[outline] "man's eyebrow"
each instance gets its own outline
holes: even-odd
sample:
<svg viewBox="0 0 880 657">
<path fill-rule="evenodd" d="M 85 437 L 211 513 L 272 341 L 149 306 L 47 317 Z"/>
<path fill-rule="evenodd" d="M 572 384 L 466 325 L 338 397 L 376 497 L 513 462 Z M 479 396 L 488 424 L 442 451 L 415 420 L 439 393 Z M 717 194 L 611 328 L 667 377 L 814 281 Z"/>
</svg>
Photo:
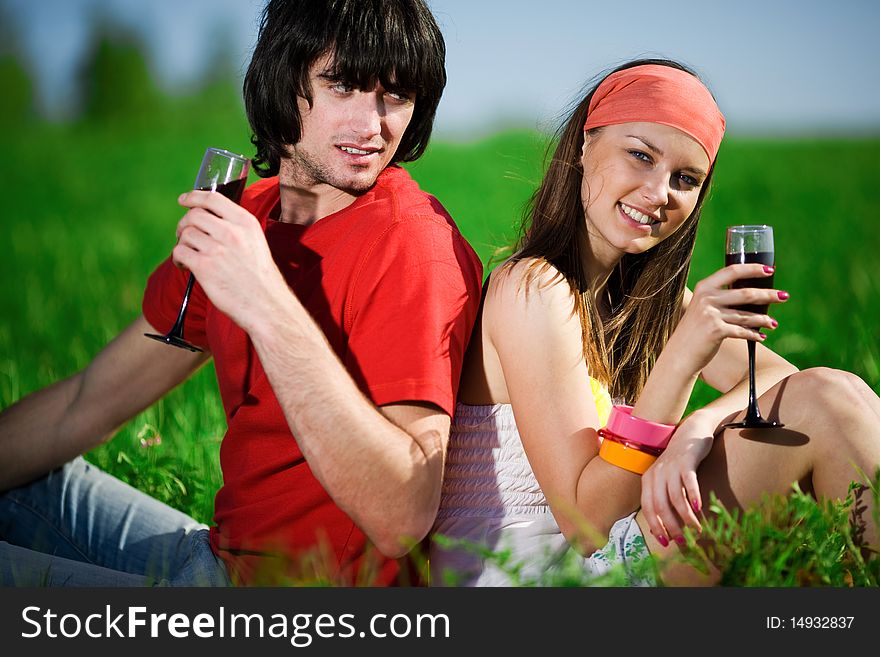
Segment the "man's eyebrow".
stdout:
<svg viewBox="0 0 880 657">
<path fill-rule="evenodd" d="M 640 141 L 650 150 L 662 157 L 664 156 L 664 152 L 643 137 L 638 135 L 626 135 Z M 683 169 L 704 178 L 708 174 L 698 167 L 688 166 Z"/>
</svg>

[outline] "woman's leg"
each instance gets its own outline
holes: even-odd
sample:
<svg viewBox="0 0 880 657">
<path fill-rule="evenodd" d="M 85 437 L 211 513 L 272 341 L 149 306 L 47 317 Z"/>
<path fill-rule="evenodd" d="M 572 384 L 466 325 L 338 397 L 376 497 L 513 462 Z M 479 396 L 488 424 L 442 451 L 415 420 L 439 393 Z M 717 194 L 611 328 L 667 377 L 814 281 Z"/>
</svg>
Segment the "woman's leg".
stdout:
<svg viewBox="0 0 880 657">
<path fill-rule="evenodd" d="M 850 373 L 823 368 L 817 368 L 797 373 L 779 383 L 760 398 L 760 406 L 765 416 L 784 422 L 785 428 L 764 430 L 725 430 L 716 437 L 712 450 L 697 471 L 704 503 L 712 491 L 728 509 L 745 508 L 760 501 L 763 494 L 788 494 L 794 481 L 819 499 L 846 497 L 851 480 L 862 481 L 862 473 L 872 479 L 880 463 L 880 400 L 861 379 Z M 860 500 L 868 506 L 852 520 L 864 528 L 863 539 L 865 544 L 877 546 L 880 542 L 872 511 L 873 497 L 869 491 Z M 713 573 L 708 580 L 690 567 L 683 565 L 671 568 L 664 576 L 666 583 L 693 585 L 712 583 L 719 574 Z M 649 549 L 656 555 L 673 554 L 678 551 L 674 541 L 665 549 L 646 531 L 645 536 Z M 648 527 L 640 511 L 637 520 L 642 528 Z"/>
</svg>

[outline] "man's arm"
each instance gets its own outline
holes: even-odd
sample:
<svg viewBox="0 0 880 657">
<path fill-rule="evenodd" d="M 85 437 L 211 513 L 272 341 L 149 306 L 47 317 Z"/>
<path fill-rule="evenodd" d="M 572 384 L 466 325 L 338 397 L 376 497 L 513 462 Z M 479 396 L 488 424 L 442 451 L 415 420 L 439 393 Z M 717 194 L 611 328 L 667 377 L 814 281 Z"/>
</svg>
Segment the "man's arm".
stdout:
<svg viewBox="0 0 880 657">
<path fill-rule="evenodd" d="M 287 285 L 273 259 L 259 224 L 250 213 L 219 195 L 191 191 L 180 198 L 181 204 L 191 209 L 177 227 L 180 240 L 173 253 L 175 263 L 193 271 L 214 306 L 226 314 L 249 334 L 288 424 L 314 475 L 339 507 L 348 514 L 383 554 L 390 557 L 403 555 L 431 529 L 438 508 L 450 419 L 439 407 L 419 401 L 390 404 L 379 410 L 362 392 L 327 341 L 325 335 Z"/>
<path fill-rule="evenodd" d="M 377 409 L 360 391 L 327 342 L 324 335 L 293 294 L 289 293 L 284 304 L 268 315 L 271 319 L 249 331 L 261 362 L 292 431 L 313 473 L 338 506 L 348 514 L 384 555 L 392 557 L 402 556 L 430 530 L 437 512 L 450 420 L 447 414 L 430 404 L 394 404 Z"/>
<path fill-rule="evenodd" d="M 190 375 L 209 358 L 208 354 L 175 349 L 145 338 L 143 332 L 157 333 L 144 317 L 140 316 L 100 352 L 84 370 L 20 400 L 0 414 L 0 490 L 5 490 L 31 481 L 109 439 L 119 427 L 136 414 L 149 406 Z"/>
</svg>

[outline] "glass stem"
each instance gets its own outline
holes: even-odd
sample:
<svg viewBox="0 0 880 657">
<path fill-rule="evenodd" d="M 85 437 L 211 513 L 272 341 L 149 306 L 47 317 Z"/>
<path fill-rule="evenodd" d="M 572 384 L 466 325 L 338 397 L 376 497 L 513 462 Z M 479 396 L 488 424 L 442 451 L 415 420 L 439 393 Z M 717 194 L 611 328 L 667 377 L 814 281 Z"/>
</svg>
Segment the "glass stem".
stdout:
<svg viewBox="0 0 880 657">
<path fill-rule="evenodd" d="M 749 383 L 749 395 L 747 415 L 747 420 L 760 420 L 761 416 L 758 408 L 756 395 L 755 372 L 755 359 L 756 345 L 754 341 L 749 340 L 747 345 L 748 349 Z"/>
<path fill-rule="evenodd" d="M 195 280 L 194 274 L 190 273 L 185 292 L 181 305 L 177 319 L 169 334 L 171 336 L 177 337 L 182 339 L 183 335 L 183 328 L 185 316 L 190 296 Z"/>
</svg>

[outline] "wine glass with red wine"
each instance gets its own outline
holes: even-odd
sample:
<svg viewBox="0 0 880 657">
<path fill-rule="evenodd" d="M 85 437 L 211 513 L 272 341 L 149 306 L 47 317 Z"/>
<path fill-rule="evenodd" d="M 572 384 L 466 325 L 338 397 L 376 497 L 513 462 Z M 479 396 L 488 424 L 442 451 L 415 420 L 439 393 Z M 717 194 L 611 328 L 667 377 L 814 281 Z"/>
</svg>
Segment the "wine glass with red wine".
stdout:
<svg viewBox="0 0 880 657">
<path fill-rule="evenodd" d="M 725 265 L 757 263 L 774 267 L 774 244 L 772 227 L 767 225 L 740 225 L 727 228 Z M 749 401 L 746 415 L 743 421 L 723 425 L 728 428 L 762 428 L 783 427 L 782 423 L 762 418 L 757 403 L 755 384 L 755 341 L 747 340 L 749 368 Z M 772 288 L 774 276 L 770 275 L 757 278 L 745 278 L 737 280 L 732 288 Z M 738 309 L 761 314 L 766 314 L 768 310 L 769 305 L 743 305 Z"/>
<path fill-rule="evenodd" d="M 249 160 L 243 156 L 222 149 L 208 148 L 205 153 L 194 186 L 194 190 L 217 191 L 238 204 L 244 191 L 249 170 Z M 145 336 L 172 346 L 188 349 L 195 352 L 202 352 L 200 348 L 186 341 L 183 336 L 184 320 L 190 296 L 195 280 L 194 274 L 190 273 L 176 323 L 166 335 L 152 334 L 145 334 Z"/>
</svg>

